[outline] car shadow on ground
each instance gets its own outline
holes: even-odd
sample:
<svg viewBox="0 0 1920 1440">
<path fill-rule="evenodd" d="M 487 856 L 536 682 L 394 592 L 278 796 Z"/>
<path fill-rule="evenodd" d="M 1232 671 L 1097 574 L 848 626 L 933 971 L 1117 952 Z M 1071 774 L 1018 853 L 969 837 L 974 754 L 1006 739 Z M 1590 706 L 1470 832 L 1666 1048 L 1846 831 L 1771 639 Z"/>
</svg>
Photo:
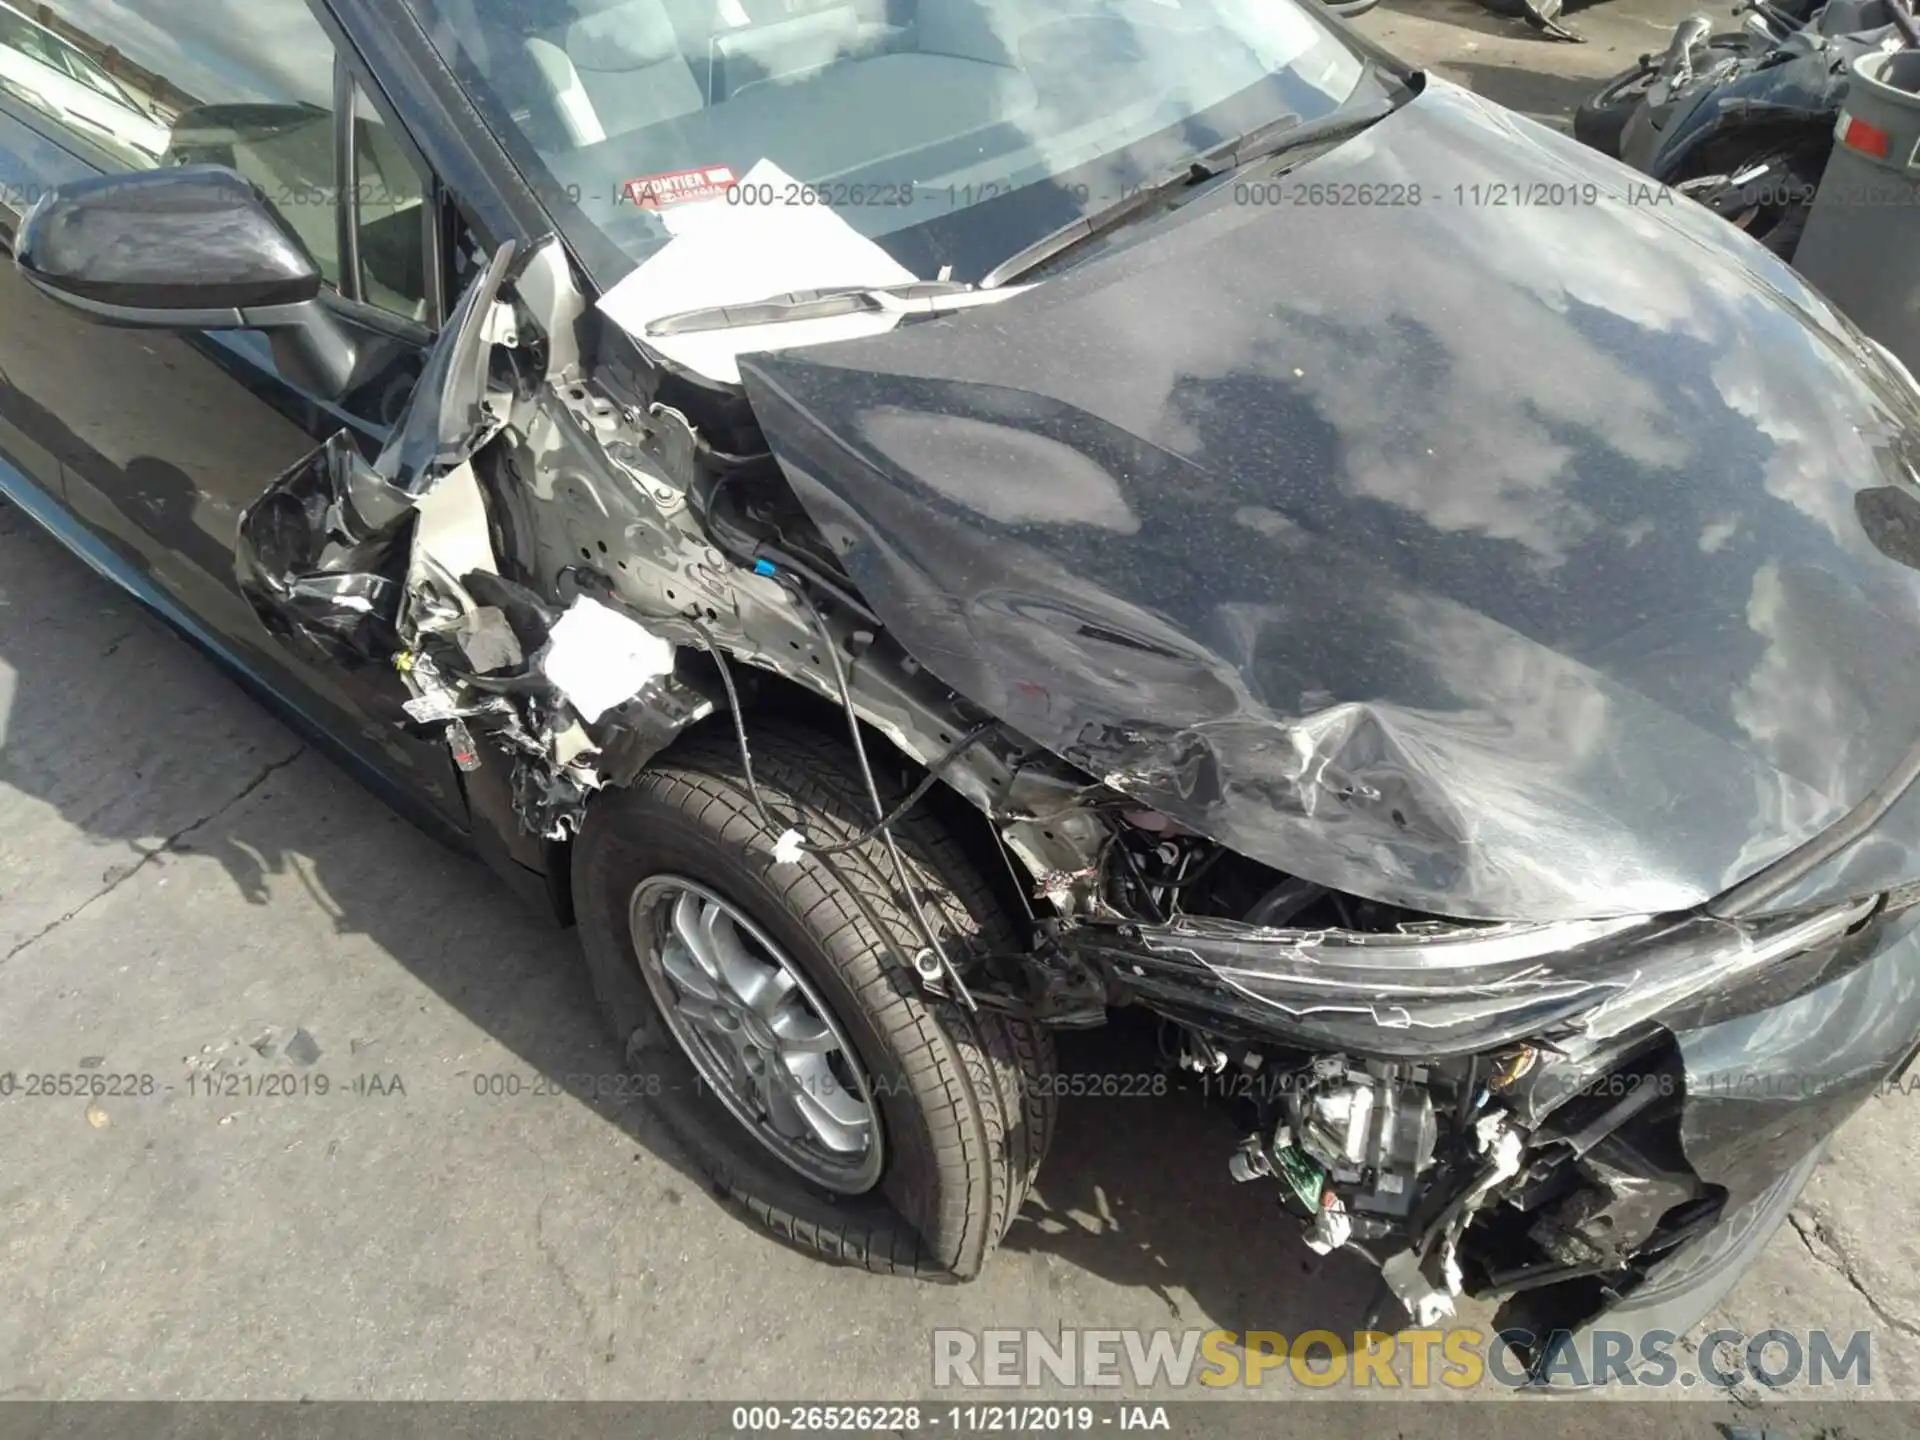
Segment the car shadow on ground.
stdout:
<svg viewBox="0 0 1920 1440">
<path fill-rule="evenodd" d="M 1229 1176 L 1227 1159 L 1252 1125 L 1247 1102 L 1160 1063 L 1151 1017 L 1125 1013 L 1106 1029 L 1058 1036 L 1064 1101 L 1054 1146 L 1032 1198 L 1005 1242 L 1011 1250 L 1049 1254 L 1118 1285 L 1149 1289 L 1167 1306 L 1169 1326 L 1209 1325 L 1242 1333 L 1265 1329 L 1291 1335 L 1313 1328 L 1352 1332 L 1374 1297 L 1377 1274 L 1353 1255 L 1317 1256 L 1305 1246 L 1299 1221 L 1281 1208 L 1279 1188 L 1269 1180 L 1236 1185 Z M 1201 1313 L 1189 1314 L 1175 1291 L 1185 1291 Z"/>
<path fill-rule="evenodd" d="M 15 672 L 11 700 L 0 693 L 0 783 L 49 804 L 116 862 L 99 877 L 107 890 L 137 868 L 215 859 L 249 905 L 268 906 L 277 881 L 303 884 L 340 935 L 361 935 L 538 1075 L 618 1075 L 623 1059 L 604 1028 L 571 932 L 502 887 L 486 868 L 414 828 L 270 720 L 215 666 L 65 553 L 22 512 L 0 501 L 0 555 L 6 578 L 0 611 L 0 659 Z M 1230 1103 L 1162 1067 L 1150 1021 L 1060 1036 L 1062 1112 L 1054 1146 L 1030 1203 L 1009 1232 L 1007 1250 L 1048 1255 L 1115 1285 L 1151 1290 L 1167 1306 L 1167 1325 L 1252 1329 L 1352 1328 L 1371 1293 L 1371 1274 L 1347 1257 L 1323 1260 L 1306 1251 L 1270 1184 L 1233 1185 L 1225 1161 L 1245 1128 Z M 244 790 L 155 845 L 152 816 L 73 789 L 39 737 L 74 737 L 94 717 L 86 766 L 119 776 L 124 787 L 166 783 L 203 762 L 194 735 L 228 746 L 259 738 Z M 575 1098 L 700 1189 L 705 1182 L 639 1101 L 581 1092 Z M 166 706 L 193 722 L 161 728 L 115 721 L 128 713 L 130 684 L 146 706 Z M 348 1037 L 321 1034 L 319 1042 L 337 1053 Z"/>
</svg>

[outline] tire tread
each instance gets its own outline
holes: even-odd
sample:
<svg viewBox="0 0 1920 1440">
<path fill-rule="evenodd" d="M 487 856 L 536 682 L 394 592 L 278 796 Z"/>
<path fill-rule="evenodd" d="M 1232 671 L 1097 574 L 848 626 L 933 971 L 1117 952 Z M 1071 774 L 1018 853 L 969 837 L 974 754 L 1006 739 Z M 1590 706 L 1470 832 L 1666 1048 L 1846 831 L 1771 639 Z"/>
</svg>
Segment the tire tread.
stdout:
<svg viewBox="0 0 1920 1440">
<path fill-rule="evenodd" d="M 812 1253 L 881 1273 L 968 1278 L 977 1275 L 1012 1225 L 1051 1142 L 1058 1103 L 1051 1086 L 1036 1082 L 1053 1073 L 1052 1039 L 1036 1025 L 995 1012 L 977 1011 L 925 991 L 907 959 L 924 946 L 881 838 L 822 862 L 811 855 L 795 866 L 773 867 L 769 857 L 775 838 L 752 803 L 737 749 L 727 737 L 706 734 L 682 741 L 624 791 L 606 797 L 628 817 L 674 814 L 763 865 L 761 880 L 819 943 L 923 1100 L 921 1115 L 937 1177 L 937 1207 L 922 1219 L 927 1236 L 897 1215 L 875 1218 L 871 1207 L 843 1206 L 837 1215 L 809 1203 L 803 1215 L 684 1133 L 717 1192 L 777 1237 Z M 803 813 L 808 834 L 835 843 L 852 838 L 869 822 L 870 803 L 845 743 L 797 727 L 761 733 L 753 744 L 755 777 L 777 819 Z M 1016 939 L 994 891 L 961 845 L 934 817 L 916 809 L 892 827 L 914 886 L 950 953 L 962 953 L 968 936 L 1008 949 Z M 627 1021 L 603 989 L 603 972 L 628 954 L 619 942 L 589 935 L 588 953 L 602 1001 L 617 1029 Z M 592 888 L 596 843 L 608 820 L 595 806 L 576 857 L 576 891 Z"/>
</svg>

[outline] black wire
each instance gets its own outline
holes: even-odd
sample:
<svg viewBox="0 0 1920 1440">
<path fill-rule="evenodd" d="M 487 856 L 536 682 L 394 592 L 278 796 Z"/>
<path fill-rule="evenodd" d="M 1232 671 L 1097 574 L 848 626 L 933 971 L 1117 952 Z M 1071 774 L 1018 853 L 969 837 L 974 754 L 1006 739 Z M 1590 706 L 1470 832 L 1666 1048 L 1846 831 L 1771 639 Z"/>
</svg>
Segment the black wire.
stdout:
<svg viewBox="0 0 1920 1440">
<path fill-rule="evenodd" d="M 877 628 L 885 628 L 879 616 L 844 587 L 822 576 L 817 570 L 770 544 L 762 543 L 756 548 L 754 559 L 764 559 L 782 569 L 792 571 Z"/>
<path fill-rule="evenodd" d="M 778 834 L 788 830 L 798 831 L 798 823 L 790 823 L 774 815 L 755 779 L 742 707 L 724 652 L 713 635 L 698 621 L 688 616 L 682 616 L 706 644 L 715 661 L 728 701 L 750 799 L 766 828 Z M 862 917 L 901 968 L 911 970 L 918 968 L 903 955 L 861 891 L 852 885 L 830 853 L 814 852 L 821 865 L 860 912 Z"/>
<path fill-rule="evenodd" d="M 847 841 L 829 845 L 818 845 L 802 837 L 801 849 L 811 855 L 832 856 L 851 851 L 871 841 L 884 829 L 891 827 L 928 793 L 944 771 L 967 750 L 998 728 L 998 721 L 988 720 L 969 731 L 929 764 L 927 775 L 909 794 L 879 820 Z M 690 616 L 682 616 L 712 652 L 727 696 L 742 759 L 743 770 L 750 794 L 764 822 L 784 828 L 797 828 L 774 819 L 761 797 L 752 770 L 751 756 L 737 693 L 728 664 L 717 640 L 702 623 Z"/>
<path fill-rule="evenodd" d="M 849 728 L 850 737 L 881 835 L 892 860 L 894 871 L 922 937 L 968 1010 L 977 1009 L 977 1005 L 942 946 L 923 909 L 891 830 L 885 827 L 886 810 L 873 775 L 852 696 L 846 666 L 836 642 L 821 613 L 803 587 L 791 582 L 789 588 L 807 609 L 830 660 Z"/>
<path fill-rule="evenodd" d="M 885 811 L 866 752 L 844 665 L 830 631 L 812 600 L 796 585 L 792 589 L 809 610 L 830 656 L 860 768 L 877 819 L 873 826 L 856 839 L 830 847 L 810 844 L 796 822 L 788 823 L 776 818 L 762 795 L 753 772 L 750 747 L 738 694 L 728 662 L 716 637 L 696 618 L 682 616 L 712 653 L 728 700 L 749 797 L 765 825 L 779 834 L 790 829 L 800 836 L 801 850 L 818 858 L 843 889 L 852 890 L 831 858 L 871 839 L 876 833 L 884 838 L 898 880 L 907 899 L 921 935 L 970 1010 L 978 1007 L 954 969 L 925 915 L 889 826 L 936 780 L 939 766 L 949 763 L 991 728 L 990 723 L 977 727 L 941 757 L 921 785 L 892 813 Z M 862 911 L 890 950 L 894 949 L 877 917 L 861 902 Z"/>
<path fill-rule="evenodd" d="M 730 667 L 718 641 L 702 623 L 690 616 L 683 616 L 686 622 L 701 638 L 713 657 L 725 692 L 741 758 L 744 777 L 750 798 L 763 822 L 777 833 L 794 827 L 774 816 L 760 790 L 753 772 L 752 758 L 741 705 Z"/>
<path fill-rule="evenodd" d="M 1136 883 L 1140 888 L 1140 898 L 1150 910 L 1150 923 L 1161 924 L 1166 923 L 1167 917 L 1152 896 L 1150 888 L 1136 858 L 1123 838 L 1118 838 L 1116 844 L 1120 857 Z"/>
<path fill-rule="evenodd" d="M 1390 1307 L 1404 1307 L 1383 1275 L 1376 1283 L 1360 1323 L 1356 1328 L 1362 1332 L 1376 1332 L 1380 1330 L 1382 1321 Z"/>
<path fill-rule="evenodd" d="M 1158 888 L 1171 889 L 1181 889 L 1191 886 L 1204 878 L 1207 874 L 1223 857 L 1227 852 L 1224 846 L 1220 846 L 1207 855 L 1194 870 L 1179 878 L 1158 882 Z"/>
<path fill-rule="evenodd" d="M 838 854 L 858 847 L 871 840 L 884 829 L 891 827 L 931 790 L 944 770 L 981 739 L 998 728 L 998 721 L 987 720 L 964 735 L 930 764 L 927 774 L 911 792 L 881 819 L 852 839 L 832 846 L 818 847 L 807 846 L 809 853 L 825 855 Z"/>
<path fill-rule="evenodd" d="M 718 501 L 730 482 L 747 467 L 743 467 L 718 475 L 697 508 L 698 517 L 718 547 L 749 569 L 761 560 L 798 575 L 876 628 L 885 628 L 879 616 L 845 587 L 822 575 L 818 570 L 771 543 L 762 540 L 721 513 Z"/>
</svg>

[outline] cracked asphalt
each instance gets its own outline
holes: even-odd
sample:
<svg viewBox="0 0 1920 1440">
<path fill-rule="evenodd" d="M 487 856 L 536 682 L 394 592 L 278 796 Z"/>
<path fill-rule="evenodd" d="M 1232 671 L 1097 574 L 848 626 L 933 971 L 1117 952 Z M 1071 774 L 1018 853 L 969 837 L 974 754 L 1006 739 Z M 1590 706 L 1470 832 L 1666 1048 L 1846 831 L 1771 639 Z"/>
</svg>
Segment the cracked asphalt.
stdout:
<svg viewBox="0 0 1920 1440">
<path fill-rule="evenodd" d="M 1261 1187 L 1228 1184 L 1229 1119 L 1193 1100 L 1071 1099 L 1036 1197 L 984 1279 L 965 1288 L 889 1281 L 811 1261 L 757 1234 L 703 1190 L 639 1108 L 617 1095 L 539 1094 L 541 1075 L 618 1076 L 570 937 L 501 891 L 482 870 L 413 830 L 300 742 L 202 658 L 2 504 L 0 511 L 0 1072 L 117 1076 L 118 1096 L 0 1099 L 0 1398 L 872 1398 L 927 1394 L 933 1327 L 1352 1328 L 1371 1289 L 1363 1264 L 1308 1254 Z M 1920 1398 L 1920 1249 L 1913 1238 L 1916 1098 L 1888 1095 L 1843 1128 L 1792 1219 L 1714 1319 L 1734 1329 L 1873 1330 L 1872 1396 Z M 1577 13 L 1591 45 L 1552 46 L 1462 0 L 1394 0 L 1361 26 L 1407 56 L 1549 120 L 1661 36 L 1682 5 L 1633 0 Z M 1124 1064 L 1110 1040 L 1070 1036 L 1074 1065 Z M 1265 1395 L 1336 1395 L 1270 1377 Z"/>
</svg>

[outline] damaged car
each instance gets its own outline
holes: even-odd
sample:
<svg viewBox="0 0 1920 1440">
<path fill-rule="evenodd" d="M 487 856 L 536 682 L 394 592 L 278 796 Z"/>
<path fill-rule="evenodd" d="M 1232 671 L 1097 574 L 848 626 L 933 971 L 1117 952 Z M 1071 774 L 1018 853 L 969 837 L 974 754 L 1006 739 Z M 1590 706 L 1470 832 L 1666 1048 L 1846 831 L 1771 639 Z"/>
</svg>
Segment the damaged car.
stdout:
<svg viewBox="0 0 1920 1440">
<path fill-rule="evenodd" d="M 841 0 L 683 5 L 666 0 L 272 0 L 328 93 L 192 94 L 222 118 L 221 157 L 126 172 L 37 116 L 5 108 L 3 154 L 39 188 L 10 231 L 0 488 L 407 808 L 578 928 L 600 1006 L 660 1116 L 724 1194 L 792 1244 L 880 1272 L 976 1276 L 1034 1185 L 1057 1116 L 1052 1032 L 1148 1011 L 1177 1064 L 1253 1102 L 1219 1176 L 1270 1189 L 1278 1222 L 1379 1267 L 1384 1302 L 1429 1325 L 1473 1294 L 1521 1329 L 1691 1328 L 1778 1227 L 1836 1125 L 1913 1058 L 1920 1025 L 1920 488 L 1920 398 L 1913 377 L 1748 238 L 1586 148 L 1383 54 L 1298 0 Z M 328 205 L 290 218 L 286 178 L 332 158 Z"/>
</svg>

